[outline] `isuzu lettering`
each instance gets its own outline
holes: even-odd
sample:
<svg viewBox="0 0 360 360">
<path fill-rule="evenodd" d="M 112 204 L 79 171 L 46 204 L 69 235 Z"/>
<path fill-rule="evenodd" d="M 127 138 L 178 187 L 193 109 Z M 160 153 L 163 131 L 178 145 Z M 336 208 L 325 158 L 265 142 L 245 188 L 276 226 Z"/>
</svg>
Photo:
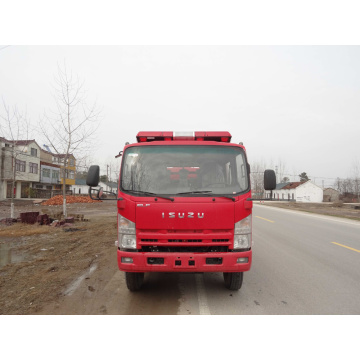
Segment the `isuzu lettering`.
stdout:
<svg viewBox="0 0 360 360">
<path fill-rule="evenodd" d="M 250 184 L 250 167 L 248 163 L 244 145 L 231 143 L 231 136 L 229 132 L 138 132 L 136 143 L 125 145 L 123 150 L 117 195 L 118 227 L 117 258 L 119 269 L 125 272 L 127 286 L 130 291 L 141 290 L 145 272 L 175 272 L 190 273 L 223 272 L 225 286 L 231 290 L 238 290 L 242 285 L 244 272 L 250 270 L 252 262 L 252 204 Z M 99 184 L 99 166 L 95 165 L 90 167 L 87 180 L 91 197 L 95 191 L 97 200 L 102 198 L 103 189 L 92 189 Z M 275 173 L 271 170 L 266 170 L 264 176 L 264 186 L 266 190 L 273 190 L 276 184 Z"/>
</svg>

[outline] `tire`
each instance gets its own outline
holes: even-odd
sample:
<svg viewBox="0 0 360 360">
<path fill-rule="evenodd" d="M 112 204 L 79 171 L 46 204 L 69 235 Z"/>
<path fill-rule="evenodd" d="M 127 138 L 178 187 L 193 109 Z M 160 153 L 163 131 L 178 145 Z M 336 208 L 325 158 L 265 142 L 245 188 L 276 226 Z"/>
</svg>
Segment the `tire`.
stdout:
<svg viewBox="0 0 360 360">
<path fill-rule="evenodd" d="M 243 272 L 238 272 L 236 273 L 223 273 L 225 285 L 226 288 L 230 290 L 238 290 L 241 288 L 243 280 Z"/>
<path fill-rule="evenodd" d="M 126 272 L 125 275 L 126 279 L 126 283 L 127 287 L 130 291 L 139 291 L 141 288 L 143 284 L 144 277 L 144 273 L 138 273 Z"/>
</svg>

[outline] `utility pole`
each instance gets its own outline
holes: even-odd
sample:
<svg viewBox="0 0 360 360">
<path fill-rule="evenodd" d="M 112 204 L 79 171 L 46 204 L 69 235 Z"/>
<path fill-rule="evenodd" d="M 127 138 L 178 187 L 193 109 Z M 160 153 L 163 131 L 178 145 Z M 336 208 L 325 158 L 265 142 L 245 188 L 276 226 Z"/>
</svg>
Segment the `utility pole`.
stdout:
<svg viewBox="0 0 360 360">
<path fill-rule="evenodd" d="M 110 178 L 108 180 L 110 184 L 110 190 L 112 193 L 112 189 L 111 176 L 111 163 L 110 166 Z"/>
</svg>

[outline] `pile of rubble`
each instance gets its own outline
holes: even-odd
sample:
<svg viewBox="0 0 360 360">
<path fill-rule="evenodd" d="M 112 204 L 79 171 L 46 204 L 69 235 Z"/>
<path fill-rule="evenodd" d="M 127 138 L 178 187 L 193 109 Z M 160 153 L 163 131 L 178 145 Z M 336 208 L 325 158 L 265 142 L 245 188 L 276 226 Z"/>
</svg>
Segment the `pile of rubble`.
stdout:
<svg viewBox="0 0 360 360">
<path fill-rule="evenodd" d="M 54 216 L 56 217 L 50 217 L 46 214 L 41 214 L 41 216 L 39 212 L 25 212 L 20 214 L 20 218 L 11 218 L 1 219 L 0 224 L 11 225 L 18 222 L 21 223 L 31 224 L 46 225 L 50 225 L 55 227 L 62 226 L 68 226 L 76 221 L 90 221 L 87 219 L 85 219 L 83 214 L 70 214 L 68 217 L 64 218 L 62 211 Z"/>
<path fill-rule="evenodd" d="M 67 204 L 78 203 L 95 203 L 100 201 L 98 200 L 93 200 L 88 196 L 74 196 L 68 195 L 70 196 L 66 196 L 66 200 Z M 58 195 L 49 199 L 41 204 L 42 205 L 62 205 L 63 203 L 63 197 L 62 195 Z"/>
</svg>

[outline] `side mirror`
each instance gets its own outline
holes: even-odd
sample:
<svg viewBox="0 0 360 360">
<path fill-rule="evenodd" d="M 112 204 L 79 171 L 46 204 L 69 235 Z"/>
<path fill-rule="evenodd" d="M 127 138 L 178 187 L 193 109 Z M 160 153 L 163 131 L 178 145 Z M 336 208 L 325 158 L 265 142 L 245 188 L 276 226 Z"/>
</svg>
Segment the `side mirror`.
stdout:
<svg viewBox="0 0 360 360">
<path fill-rule="evenodd" d="M 100 177 L 99 175 L 100 171 L 100 167 L 97 165 L 92 165 L 94 166 L 90 166 L 87 177 L 86 182 L 87 185 L 91 187 L 95 187 L 98 186 Z"/>
<path fill-rule="evenodd" d="M 274 171 L 275 170 L 271 170 L 267 169 L 269 170 L 265 170 L 264 175 L 264 189 L 267 190 L 274 190 L 276 187 L 276 175 Z"/>
</svg>

